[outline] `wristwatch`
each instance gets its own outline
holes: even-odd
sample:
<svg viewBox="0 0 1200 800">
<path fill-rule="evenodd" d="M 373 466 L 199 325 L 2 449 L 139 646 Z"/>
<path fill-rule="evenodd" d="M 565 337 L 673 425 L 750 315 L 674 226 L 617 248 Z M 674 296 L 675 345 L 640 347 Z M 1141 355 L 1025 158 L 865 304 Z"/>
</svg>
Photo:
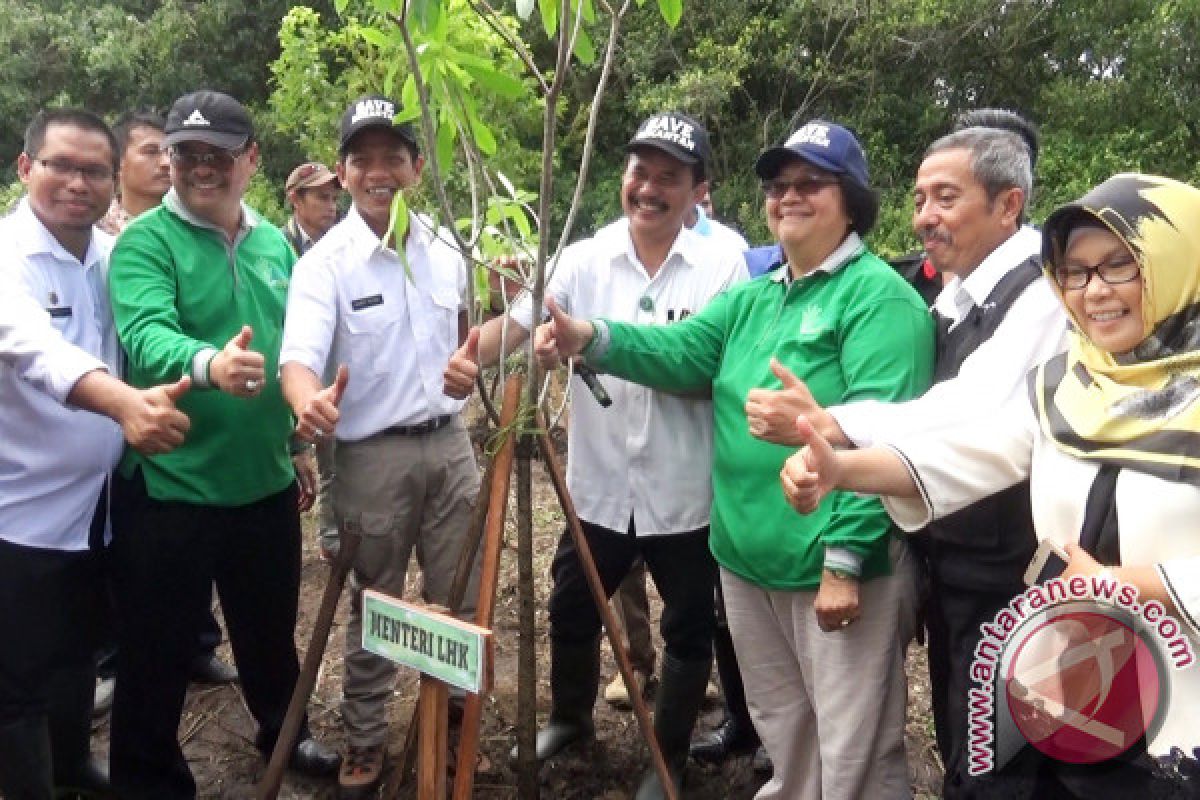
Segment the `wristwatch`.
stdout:
<svg viewBox="0 0 1200 800">
<path fill-rule="evenodd" d="M 843 580 L 847 580 L 858 581 L 860 576 L 848 570 L 837 567 L 824 566 L 824 570 L 836 578 Z"/>
</svg>

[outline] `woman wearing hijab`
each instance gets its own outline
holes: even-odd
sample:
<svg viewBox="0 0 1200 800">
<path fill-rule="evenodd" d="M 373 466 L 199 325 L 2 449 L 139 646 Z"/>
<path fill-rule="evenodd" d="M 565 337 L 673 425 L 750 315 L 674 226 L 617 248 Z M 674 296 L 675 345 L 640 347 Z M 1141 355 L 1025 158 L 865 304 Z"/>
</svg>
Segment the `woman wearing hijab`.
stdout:
<svg viewBox="0 0 1200 800">
<path fill-rule="evenodd" d="M 1030 399 L 1013 401 L 1003 417 L 928 433 L 919 441 L 896 441 L 886 448 L 833 452 L 804 421 L 797 423 L 810 445 L 789 459 L 781 477 L 790 503 L 805 513 L 821 504 L 821 496 L 830 487 L 882 494 L 893 518 L 908 531 L 1028 477 L 1037 535 L 1064 548 L 1070 559 L 1062 577 L 1106 578 L 1137 589 L 1139 608 L 1156 601 L 1179 622 L 1194 652 L 1200 640 L 1200 359 L 1200 190 L 1167 178 L 1122 173 L 1049 216 L 1043 238 L 1043 263 L 1073 323 L 1067 350 L 1032 373 Z M 1037 796 L 1195 796 L 1200 728 L 1195 722 L 1200 702 L 1200 667 L 1167 668 L 1162 703 L 1142 709 L 1148 721 L 1144 740 L 1117 757 L 1090 764 L 1060 764 Z"/>
<path fill-rule="evenodd" d="M 753 723 L 774 765 L 773 777 L 758 793 L 759 800 L 888 799 L 910 797 L 904 738 L 906 691 L 903 661 L 915 622 L 914 561 L 877 499 L 841 493 L 817 516 L 798 518 L 771 485 L 790 449 L 752 437 L 743 408 L 753 389 L 779 389 L 795 372 L 822 402 L 845 402 L 863 398 L 898 401 L 919 395 L 930 383 L 933 359 L 933 323 L 917 292 L 861 241 L 874 223 L 878 206 L 861 146 L 847 128 L 818 119 L 797 130 L 783 146 L 764 151 L 754 166 L 763 183 L 767 224 L 782 247 L 784 261 L 762 277 L 731 288 L 686 320 L 667 326 L 641 326 L 605 321 L 574 320 L 553 308 L 554 322 L 538 330 L 539 355 L 554 357 L 579 353 L 608 373 L 661 390 L 712 392 L 714 417 L 713 505 L 709 544 L 719 566 L 727 617 Z"/>
</svg>

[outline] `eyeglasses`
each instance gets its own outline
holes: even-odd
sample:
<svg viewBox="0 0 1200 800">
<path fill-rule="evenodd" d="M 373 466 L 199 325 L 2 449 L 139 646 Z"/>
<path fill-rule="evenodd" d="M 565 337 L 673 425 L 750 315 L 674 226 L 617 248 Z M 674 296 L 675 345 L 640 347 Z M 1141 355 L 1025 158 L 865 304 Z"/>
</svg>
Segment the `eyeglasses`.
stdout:
<svg viewBox="0 0 1200 800">
<path fill-rule="evenodd" d="M 114 173 L 110 168 L 97 165 L 79 165 L 67 160 L 57 159 L 33 159 L 52 175 L 58 178 L 70 179 L 77 173 L 81 175 L 85 181 L 92 183 L 102 183 L 112 180 Z"/>
<path fill-rule="evenodd" d="M 1055 280 L 1064 291 L 1084 289 L 1091 281 L 1093 275 L 1099 276 L 1102 281 L 1109 285 L 1118 285 L 1131 282 L 1139 276 L 1140 267 L 1136 259 L 1131 254 L 1114 261 L 1105 262 L 1092 267 L 1077 265 L 1065 265 L 1061 267 L 1055 267 L 1053 273 Z"/>
<path fill-rule="evenodd" d="M 173 163 L 186 169 L 193 169 L 200 166 L 205 166 L 222 171 L 227 171 L 232 168 L 236 160 L 246 152 L 246 147 L 235 150 L 228 150 L 219 148 L 204 152 L 196 152 L 169 148 L 169 154 Z"/>
<path fill-rule="evenodd" d="M 825 187 L 838 184 L 838 180 L 833 177 L 825 177 L 808 176 L 792 181 L 787 181 L 776 179 L 762 181 L 762 190 L 768 198 L 776 200 L 782 199 L 790 189 L 795 190 L 800 197 L 810 197 L 816 194 Z"/>
</svg>

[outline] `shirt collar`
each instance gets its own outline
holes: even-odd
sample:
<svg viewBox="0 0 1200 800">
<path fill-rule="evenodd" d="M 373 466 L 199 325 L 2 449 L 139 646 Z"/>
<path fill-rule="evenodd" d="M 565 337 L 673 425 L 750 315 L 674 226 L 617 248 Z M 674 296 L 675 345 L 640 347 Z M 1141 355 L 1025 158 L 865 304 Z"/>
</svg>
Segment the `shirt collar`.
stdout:
<svg viewBox="0 0 1200 800">
<path fill-rule="evenodd" d="M 186 207 L 174 188 L 171 188 L 163 198 L 163 205 L 173 213 L 194 226 L 215 231 L 225 237 L 225 230 L 213 223 L 200 218 L 194 214 Z M 241 210 L 238 238 L 240 238 L 258 225 L 262 221 L 254 211 L 243 201 L 239 201 Z"/>
<path fill-rule="evenodd" d="M 343 230 L 353 243 L 365 253 L 370 254 L 376 251 L 396 252 L 385 245 L 383 238 L 377 235 L 360 215 L 356 206 L 352 205 L 342 221 L 338 223 L 338 227 L 344 226 Z M 410 209 L 409 214 L 408 237 L 402 245 L 407 248 L 409 244 L 419 247 L 427 247 L 431 244 L 434 233 L 431 229 L 432 223 L 427 217 L 415 215 Z"/>
<path fill-rule="evenodd" d="M 79 262 L 44 225 L 34 212 L 26 195 L 22 198 L 13 214 L 14 221 L 26 235 L 17 237 L 16 245 L 24 256 L 47 254 L 60 261 L 68 261 Z M 93 226 L 92 233 L 82 266 L 88 269 L 104 261 L 111 246 L 112 238 Z"/>
<path fill-rule="evenodd" d="M 997 247 L 964 279 L 960 279 L 956 276 L 946 284 L 938 299 L 944 294 L 951 298 L 956 297 L 961 289 L 975 306 L 982 306 L 1001 279 L 1015 266 L 1022 263 L 1030 257 L 1039 253 L 1041 246 L 1041 234 L 1035 229 L 1027 225 L 1022 227 Z M 965 305 L 964 299 L 959 303 Z"/>
<path fill-rule="evenodd" d="M 818 265 L 804 277 L 810 276 L 818 272 L 834 274 L 864 251 L 865 246 L 857 232 L 851 231 L 839 246 L 833 251 Z M 770 280 L 777 282 L 790 283 L 792 279 L 790 270 L 786 261 L 786 253 L 783 262 L 770 273 Z"/>
<path fill-rule="evenodd" d="M 622 217 L 597 233 L 594 240 L 612 261 L 623 257 L 631 264 L 640 264 L 629 230 L 628 217 Z M 674 260 L 686 266 L 697 266 L 703 264 L 706 257 L 704 238 L 692 229 L 682 226 L 661 266 L 665 267 Z"/>
</svg>

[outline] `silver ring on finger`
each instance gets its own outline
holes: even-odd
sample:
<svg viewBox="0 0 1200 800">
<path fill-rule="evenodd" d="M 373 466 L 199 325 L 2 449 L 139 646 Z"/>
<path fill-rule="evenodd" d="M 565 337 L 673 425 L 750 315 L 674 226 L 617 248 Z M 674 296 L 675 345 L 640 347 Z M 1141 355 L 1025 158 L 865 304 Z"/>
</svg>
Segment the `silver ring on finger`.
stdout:
<svg viewBox="0 0 1200 800">
<path fill-rule="evenodd" d="M 847 618 L 841 620 L 839 624 L 841 628 L 846 628 L 851 624 L 852 620 Z"/>
<path fill-rule="evenodd" d="M 318 439 L 323 438 L 326 432 L 318 427 L 314 427 L 313 432 L 314 437 Z"/>
<path fill-rule="evenodd" d="M 244 386 L 246 391 L 252 393 L 258 390 L 260 384 L 257 380 L 251 379 L 246 379 Z"/>
</svg>

